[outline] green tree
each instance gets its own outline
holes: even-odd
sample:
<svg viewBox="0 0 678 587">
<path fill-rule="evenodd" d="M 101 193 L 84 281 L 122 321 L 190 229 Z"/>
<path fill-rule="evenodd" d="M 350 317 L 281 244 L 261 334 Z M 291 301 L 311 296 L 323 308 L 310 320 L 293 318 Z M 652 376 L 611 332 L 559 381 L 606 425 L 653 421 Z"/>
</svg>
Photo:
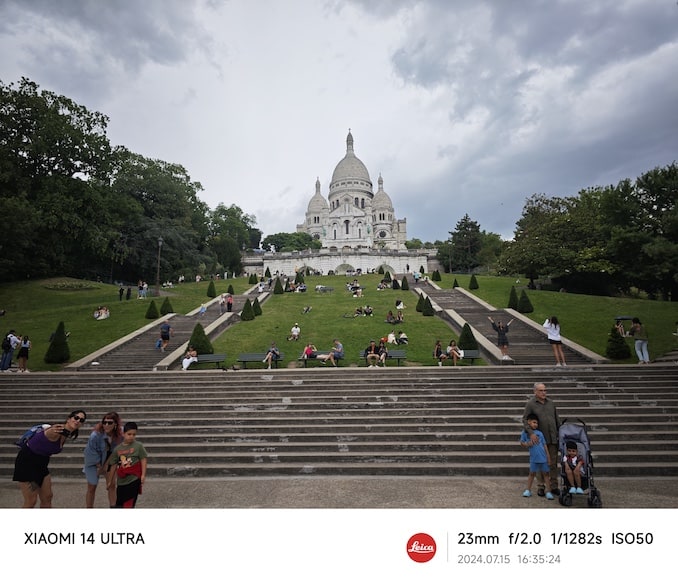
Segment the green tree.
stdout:
<svg viewBox="0 0 678 587">
<path fill-rule="evenodd" d="M 210 282 L 207 289 L 207 296 L 210 300 L 211 299 L 215 298 L 217 294 L 215 285 L 213 280 L 210 280 Z"/>
<path fill-rule="evenodd" d="M 214 350 L 212 343 L 207 336 L 202 325 L 200 323 L 196 323 L 194 327 L 186 350 L 188 350 L 188 346 L 193 346 L 199 355 L 204 354 L 212 354 Z"/>
<path fill-rule="evenodd" d="M 507 307 L 517 311 L 518 309 L 518 305 L 519 301 L 515 286 L 512 286 L 510 292 L 509 298 L 508 305 Z"/>
<path fill-rule="evenodd" d="M 227 289 L 227 293 L 234 295 L 235 293 L 235 291 L 232 284 L 230 282 Z"/>
<path fill-rule="evenodd" d="M 623 360 L 628 359 L 631 355 L 631 351 L 626 341 L 618 331 L 616 327 L 613 326 L 610 331 L 607 342 L 606 351 L 606 356 L 611 359 L 616 360 Z"/>
<path fill-rule="evenodd" d="M 401 282 L 401 289 L 404 290 L 409 290 L 409 286 L 408 282 L 407 277 L 405 274 Z"/>
<path fill-rule="evenodd" d="M 475 274 L 472 274 L 469 283 L 469 290 L 474 290 L 479 289 L 479 285 Z"/>
<path fill-rule="evenodd" d="M 416 249 L 420 249 L 424 248 L 424 243 L 419 239 L 414 238 L 416 239 L 406 240 L 405 245 L 406 249 L 411 250 Z"/>
<path fill-rule="evenodd" d="M 532 313 L 534 310 L 533 306 L 525 290 L 523 289 L 520 296 L 517 309 L 520 313 L 525 314 Z"/>
<path fill-rule="evenodd" d="M 255 319 L 255 316 L 253 308 L 249 298 L 247 298 L 244 304 L 243 309 L 240 316 L 242 321 L 250 321 Z"/>
<path fill-rule="evenodd" d="M 252 304 L 252 309 L 255 316 L 259 316 L 262 315 L 262 309 L 259 302 L 258 298 L 254 297 L 254 301 Z"/>
<path fill-rule="evenodd" d="M 151 300 L 145 316 L 146 319 L 152 319 L 150 320 L 156 319 L 160 317 L 160 314 L 154 300 Z"/>
<path fill-rule="evenodd" d="M 425 303 L 423 294 L 419 292 L 419 295 L 417 303 L 416 308 L 415 308 L 417 312 L 423 313 Z"/>
<path fill-rule="evenodd" d="M 435 314 L 430 297 L 426 296 L 424 300 L 424 306 L 422 311 L 422 315 L 425 316 L 434 316 Z"/>
<path fill-rule="evenodd" d="M 473 332 L 468 323 L 464 323 L 459 338 L 458 345 L 460 349 L 467 350 L 478 350 L 478 344 Z"/>
<path fill-rule="evenodd" d="M 168 297 L 165 297 L 160 310 L 161 315 L 164 315 L 169 314 L 174 312 L 172 305 Z"/>
<path fill-rule="evenodd" d="M 285 290 L 284 289 L 282 285 L 279 277 L 276 277 L 276 281 L 275 281 L 273 293 L 276 294 L 283 294 Z"/>
<path fill-rule="evenodd" d="M 62 320 L 58 325 L 56 330 L 51 340 L 43 361 L 48 364 L 62 364 L 66 362 L 70 359 L 70 351 L 64 324 Z"/>
<path fill-rule="evenodd" d="M 265 250 L 270 250 L 272 245 L 277 252 L 283 252 L 298 251 L 310 249 L 320 249 L 322 244 L 319 240 L 315 239 L 307 233 L 295 232 L 293 233 L 277 233 L 272 235 L 268 235 L 263 241 L 262 246 Z"/>
</svg>

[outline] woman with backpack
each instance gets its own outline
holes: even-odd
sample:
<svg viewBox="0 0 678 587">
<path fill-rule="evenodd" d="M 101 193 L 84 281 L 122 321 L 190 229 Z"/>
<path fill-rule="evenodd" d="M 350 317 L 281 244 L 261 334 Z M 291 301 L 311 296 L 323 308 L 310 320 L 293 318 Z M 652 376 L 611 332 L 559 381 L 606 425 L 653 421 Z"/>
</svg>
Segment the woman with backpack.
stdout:
<svg viewBox="0 0 678 587">
<path fill-rule="evenodd" d="M 80 427 L 86 422 L 86 414 L 84 410 L 79 409 L 71 412 L 63 424 L 54 424 L 46 428 L 40 426 L 33 435 L 23 441 L 15 461 L 13 480 L 19 482 L 23 499 L 23 508 L 33 508 L 40 498 L 40 508 L 52 508 L 52 488 L 51 477 L 48 467 L 51 456 L 61 452 L 65 443 L 69 439 L 77 439 Z"/>
</svg>

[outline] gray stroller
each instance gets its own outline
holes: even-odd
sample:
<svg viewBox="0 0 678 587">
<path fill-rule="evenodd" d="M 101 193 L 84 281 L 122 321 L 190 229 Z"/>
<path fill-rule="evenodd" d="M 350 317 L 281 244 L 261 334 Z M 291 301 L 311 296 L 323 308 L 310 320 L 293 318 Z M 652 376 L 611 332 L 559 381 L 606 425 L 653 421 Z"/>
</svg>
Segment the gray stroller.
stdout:
<svg viewBox="0 0 678 587">
<path fill-rule="evenodd" d="M 559 449 L 561 456 L 561 476 L 559 503 L 564 506 L 571 506 L 574 499 L 578 498 L 579 494 L 570 493 L 570 486 L 565 467 L 569 465 L 565 463 L 563 456 L 567 454 L 567 442 L 574 442 L 577 446 L 577 453 L 585 460 L 581 472 L 582 489 L 587 499 L 588 507 L 602 508 L 602 501 L 600 493 L 595 486 L 593 475 L 593 456 L 591 450 L 590 441 L 585 423 L 581 420 L 575 423 L 564 419 L 559 429 Z"/>
</svg>

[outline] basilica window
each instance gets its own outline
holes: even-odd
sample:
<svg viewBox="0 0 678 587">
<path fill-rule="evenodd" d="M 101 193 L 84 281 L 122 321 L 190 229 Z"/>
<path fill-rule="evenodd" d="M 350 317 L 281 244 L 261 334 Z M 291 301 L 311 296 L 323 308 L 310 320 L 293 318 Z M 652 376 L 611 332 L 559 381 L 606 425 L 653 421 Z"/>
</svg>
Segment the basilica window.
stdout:
<svg viewBox="0 0 678 587">
<path fill-rule="evenodd" d="M 359 198 L 357 197 L 355 197 L 354 201 L 354 205 L 357 207 L 359 207 Z"/>
<path fill-rule="evenodd" d="M 346 220 L 345 222 L 344 220 L 345 234 L 348 235 L 350 234 L 350 224 L 348 220 Z"/>
</svg>

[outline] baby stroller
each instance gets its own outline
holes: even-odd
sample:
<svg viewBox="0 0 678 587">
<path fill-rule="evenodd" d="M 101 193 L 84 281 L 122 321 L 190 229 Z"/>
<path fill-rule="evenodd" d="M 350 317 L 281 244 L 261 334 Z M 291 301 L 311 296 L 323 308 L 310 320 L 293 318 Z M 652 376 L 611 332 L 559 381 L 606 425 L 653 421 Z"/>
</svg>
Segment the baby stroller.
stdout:
<svg viewBox="0 0 678 587">
<path fill-rule="evenodd" d="M 571 506 L 573 499 L 579 496 L 569 492 L 570 486 L 566 473 L 566 465 L 564 457 L 567 453 L 567 444 L 570 441 L 577 444 L 577 452 L 584 460 L 584 464 L 581 470 L 582 489 L 587 496 L 588 507 L 602 508 L 602 501 L 600 493 L 595 486 L 593 475 L 593 459 L 587 429 L 585 423 L 578 419 L 578 423 L 570 422 L 565 419 L 559 429 L 559 447 L 561 463 L 561 478 L 559 502 L 564 506 Z"/>
</svg>

